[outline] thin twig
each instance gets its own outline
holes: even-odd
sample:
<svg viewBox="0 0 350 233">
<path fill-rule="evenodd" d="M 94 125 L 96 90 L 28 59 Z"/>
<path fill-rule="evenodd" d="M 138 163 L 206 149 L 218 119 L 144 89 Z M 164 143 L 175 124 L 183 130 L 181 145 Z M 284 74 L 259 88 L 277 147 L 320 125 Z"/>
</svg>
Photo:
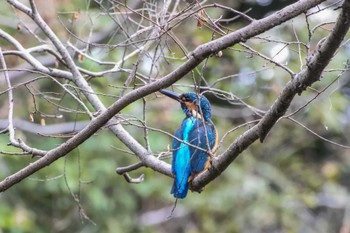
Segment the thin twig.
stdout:
<svg viewBox="0 0 350 233">
<path fill-rule="evenodd" d="M 139 162 L 128 166 L 122 167 L 120 167 L 116 168 L 116 173 L 120 174 L 118 175 L 123 175 L 124 173 L 136 170 L 144 166 L 144 163 L 143 162 Z"/>
<path fill-rule="evenodd" d="M 2 68 L 4 71 L 4 76 L 7 84 L 8 90 L 8 125 L 9 137 L 10 141 L 12 144 L 16 144 L 17 143 L 15 139 L 15 132 L 13 124 L 13 113 L 14 101 L 12 88 L 9 76 L 7 69 L 7 67 L 2 51 L 1 46 L 0 48 L 0 60 Z"/>
<path fill-rule="evenodd" d="M 19 139 L 15 140 L 15 131 L 13 123 L 13 116 L 14 100 L 12 88 L 9 76 L 7 69 L 7 67 L 1 48 L 0 49 L 0 62 L 3 69 L 5 78 L 8 88 L 8 97 L 9 101 L 8 114 L 8 124 L 9 138 L 11 145 L 20 148 L 25 152 L 27 152 L 33 155 L 34 156 L 41 156 L 45 155 L 46 151 L 41 150 L 30 147 L 23 142 L 23 141 Z"/>
<path fill-rule="evenodd" d="M 144 174 L 142 174 L 138 177 L 137 178 L 133 178 L 126 172 L 122 174 L 125 179 L 128 183 L 133 183 L 137 184 L 143 182 L 144 180 Z"/>
<path fill-rule="evenodd" d="M 240 45 L 252 52 L 254 54 L 275 65 L 281 68 L 286 71 L 286 72 L 290 74 L 291 78 L 293 78 L 295 74 L 295 73 L 286 66 L 285 66 L 266 56 L 250 47 L 244 43 L 241 42 Z"/>
<path fill-rule="evenodd" d="M 288 119 L 300 126 L 307 131 L 311 133 L 322 140 L 329 143 L 337 146 L 342 148 L 349 149 L 350 149 L 350 146 L 343 145 L 341 144 L 328 139 L 318 134 L 300 122 L 291 117 L 287 117 L 287 119 Z"/>
</svg>

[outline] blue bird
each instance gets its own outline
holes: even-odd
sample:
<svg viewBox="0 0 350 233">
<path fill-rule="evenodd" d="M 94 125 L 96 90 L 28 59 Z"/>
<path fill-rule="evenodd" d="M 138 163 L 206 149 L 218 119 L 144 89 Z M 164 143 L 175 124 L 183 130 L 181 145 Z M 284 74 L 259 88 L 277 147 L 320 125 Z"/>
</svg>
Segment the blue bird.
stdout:
<svg viewBox="0 0 350 233">
<path fill-rule="evenodd" d="M 182 93 L 181 95 L 167 90 L 160 90 L 161 93 L 179 102 L 180 102 L 182 109 L 186 116 L 182 122 L 179 129 L 175 132 L 172 146 L 173 148 L 172 171 L 175 178 L 171 191 L 175 198 L 185 198 L 188 192 L 189 182 L 197 175 L 204 170 L 210 168 L 210 155 L 208 151 L 215 152 L 218 142 L 218 135 L 215 127 L 211 119 L 211 108 L 210 103 L 206 97 L 202 95 L 198 95 L 193 92 Z"/>
</svg>

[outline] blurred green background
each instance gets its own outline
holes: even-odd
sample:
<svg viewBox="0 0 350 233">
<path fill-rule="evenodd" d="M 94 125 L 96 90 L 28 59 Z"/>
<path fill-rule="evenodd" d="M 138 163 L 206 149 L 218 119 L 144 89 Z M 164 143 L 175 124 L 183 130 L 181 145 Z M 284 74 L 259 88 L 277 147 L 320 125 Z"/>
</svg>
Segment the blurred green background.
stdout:
<svg viewBox="0 0 350 233">
<path fill-rule="evenodd" d="M 245 232 L 249 233 L 278 232 L 350 232 L 349 187 L 349 149 L 330 143 L 322 138 L 344 145 L 349 145 L 349 74 L 345 71 L 350 50 L 346 40 L 329 65 L 321 80 L 294 100 L 289 113 L 302 109 L 292 117 L 304 126 L 287 119 L 280 120 L 263 143 L 256 142 L 244 152 L 222 175 L 207 186 L 202 193 L 190 193 L 186 199 L 178 201 L 174 211 L 175 199 L 169 194 L 173 179 L 143 167 L 129 174 L 135 178 L 144 173 L 145 179 L 141 184 L 131 184 L 115 173 L 115 168 L 139 162 L 109 130 L 102 129 L 68 155 L 0 194 L 0 232 L 22 233 L 31 232 L 190 232 Z M 258 119 L 257 115 L 235 98 L 229 99 L 231 93 L 249 105 L 264 111 L 268 109 L 291 77 L 285 70 L 257 56 L 239 44 L 224 51 L 222 57 L 214 56 L 172 87 L 178 93 L 194 90 L 193 84 L 202 86 L 213 106 L 213 119 L 221 138 L 231 129 L 246 122 Z M 38 7 L 48 23 L 66 44 L 70 43 L 82 49 L 93 58 L 103 61 L 120 61 L 122 57 L 134 51 L 135 47 L 121 44 L 130 33 L 141 30 L 130 22 L 140 20 L 139 14 L 126 14 L 127 8 L 116 1 L 75 1 L 49 2 L 37 0 Z M 282 64 L 297 73 L 304 67 L 306 55 L 314 50 L 321 39 L 328 35 L 336 11 L 334 6 L 308 17 L 309 30 L 305 21 L 305 15 L 298 17 L 246 42 L 248 46 Z M 183 117 L 178 104 L 157 94 L 153 94 L 128 106 L 121 112 L 125 127 L 141 144 L 150 148 L 155 155 L 168 151 L 171 146 L 171 138 L 160 131 L 172 133 L 178 128 Z M 84 111 L 61 87 L 47 77 L 15 88 L 15 118 L 28 121 L 31 116 L 38 125 L 44 119 L 47 125 L 68 122 L 85 122 L 89 117 L 76 111 Z M 129 87 L 135 88 L 154 79 L 160 78 L 183 63 L 184 54 L 178 43 L 165 34 L 158 40 L 154 40 L 140 61 L 137 55 L 125 61 L 120 67 L 130 69 L 137 63 L 140 76 L 132 81 Z M 45 37 L 31 22 L 2 1 L 0 27 L 21 42 L 25 48 L 39 45 Z M 180 22 L 172 31 L 188 51 L 192 51 L 195 47 L 212 39 L 212 30 L 205 25 L 201 28 L 196 27 L 197 21 L 193 15 Z M 106 106 L 117 100 L 128 77 L 128 72 L 119 72 L 88 80 Z M 218 3 L 243 11 L 251 8 L 250 16 L 260 18 L 292 1 L 209 1 L 205 4 Z M 18 129 L 15 135 L 33 147 L 48 150 L 64 142 L 66 137 L 50 137 Z M 27 155 L 15 156 L 2 153 L 0 157 L 0 176 L 1 180 L 36 160 Z M 158 17 L 157 10 L 162 9 L 161 1 L 127 1 L 131 8 L 153 21 Z M 74 54 L 77 63 L 80 67 L 96 72 L 105 70 L 112 67 L 100 65 L 88 58 Z M 6 121 L 8 102 L 5 81 L 0 80 L 0 119 Z M 219 154 L 250 126 L 249 125 L 233 131 L 223 138 Z M 13 86 L 41 76 L 37 74 L 10 72 Z M 210 17 L 228 19 L 235 15 L 216 7 L 205 10 Z M 7 145 L 9 139 L 6 133 L 0 135 L 0 152 L 19 151 Z M 238 19 L 221 25 L 236 30 L 247 25 L 247 21 Z M 7 56 L 7 66 L 15 69 L 24 64 L 17 56 Z M 56 60 L 44 53 L 37 55 L 51 67 L 65 69 L 55 64 Z M 147 32 L 138 37 L 137 47 L 148 43 L 143 41 L 151 35 Z M 14 48 L 1 38 L 0 45 L 4 51 Z M 188 5 L 182 0 L 176 11 L 184 10 Z M 323 92 L 308 105 L 300 108 L 317 95 L 315 89 Z M 142 122 L 149 127 L 146 142 Z M 170 155 L 163 159 L 170 163 Z M 91 39 L 91 44 L 87 46 L 87 38 Z M 34 106 L 33 95 L 36 102 L 36 113 Z M 79 98 L 87 102 L 80 93 Z M 313 33 L 309 40 L 309 31 Z M 311 133 L 308 128 L 320 136 Z M 59 80 L 63 85 L 66 80 Z"/>
</svg>

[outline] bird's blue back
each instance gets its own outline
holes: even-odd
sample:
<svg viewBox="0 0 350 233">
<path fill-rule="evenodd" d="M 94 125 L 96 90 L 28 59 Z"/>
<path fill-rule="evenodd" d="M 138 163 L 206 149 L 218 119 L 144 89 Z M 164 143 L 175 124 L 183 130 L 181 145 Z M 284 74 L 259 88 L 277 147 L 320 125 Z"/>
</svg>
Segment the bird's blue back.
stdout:
<svg viewBox="0 0 350 233">
<path fill-rule="evenodd" d="M 211 149 L 215 146 L 216 138 L 216 131 L 215 127 L 210 119 L 206 122 L 204 122 L 200 119 L 196 119 L 195 126 L 191 132 L 189 137 L 190 139 L 190 143 L 205 150 L 201 150 L 195 147 L 190 147 L 191 159 L 191 175 L 193 176 L 202 171 L 206 168 L 207 163 L 209 159 L 209 154 L 204 151 L 209 151 Z M 206 132 L 207 136 L 204 136 Z"/>
<path fill-rule="evenodd" d="M 209 147 L 213 149 L 216 139 L 216 130 L 211 120 L 205 121 L 199 118 L 188 116 L 182 122 L 180 128 L 176 131 L 174 140 L 173 141 L 173 150 L 172 171 L 175 177 L 174 183 L 171 192 L 176 198 L 185 198 L 188 191 L 188 181 L 190 177 L 195 175 L 204 170 L 209 158 L 209 154 L 205 151 L 209 151 Z M 180 141 L 178 139 L 182 140 L 187 143 L 187 144 Z M 207 133 L 207 137 L 205 136 L 205 132 Z"/>
</svg>

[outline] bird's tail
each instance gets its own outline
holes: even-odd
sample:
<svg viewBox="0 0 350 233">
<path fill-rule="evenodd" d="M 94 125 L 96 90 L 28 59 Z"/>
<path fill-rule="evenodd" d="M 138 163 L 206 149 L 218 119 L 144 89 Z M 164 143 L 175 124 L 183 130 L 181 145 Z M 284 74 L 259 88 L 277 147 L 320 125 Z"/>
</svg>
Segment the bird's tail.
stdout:
<svg viewBox="0 0 350 233">
<path fill-rule="evenodd" d="M 176 198 L 182 199 L 186 197 L 188 192 L 188 187 L 189 185 L 187 179 L 185 180 L 183 179 L 179 180 L 179 179 L 175 177 L 175 179 L 170 193 Z"/>
</svg>

